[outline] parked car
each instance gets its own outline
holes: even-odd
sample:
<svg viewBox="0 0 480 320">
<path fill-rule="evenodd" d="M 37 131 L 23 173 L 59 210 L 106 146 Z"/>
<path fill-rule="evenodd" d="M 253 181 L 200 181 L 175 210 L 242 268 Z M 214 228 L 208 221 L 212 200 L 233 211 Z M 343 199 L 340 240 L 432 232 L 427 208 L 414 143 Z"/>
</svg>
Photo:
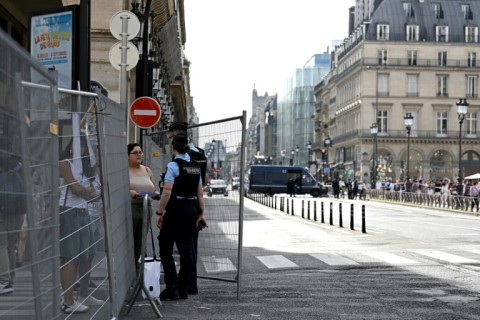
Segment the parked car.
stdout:
<svg viewBox="0 0 480 320">
<path fill-rule="evenodd" d="M 216 180 L 211 180 L 208 186 L 207 187 L 207 195 L 210 197 L 215 194 L 223 194 L 224 196 L 228 196 L 228 194 L 227 185 L 225 181 L 220 179 L 214 179 Z"/>
</svg>

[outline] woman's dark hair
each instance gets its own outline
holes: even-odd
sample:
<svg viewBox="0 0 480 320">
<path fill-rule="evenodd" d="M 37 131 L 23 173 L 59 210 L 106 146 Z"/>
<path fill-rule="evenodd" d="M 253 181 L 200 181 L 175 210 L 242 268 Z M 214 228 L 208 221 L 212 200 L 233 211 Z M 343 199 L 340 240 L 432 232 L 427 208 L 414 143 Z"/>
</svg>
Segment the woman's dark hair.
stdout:
<svg viewBox="0 0 480 320">
<path fill-rule="evenodd" d="M 188 153 L 190 150 L 190 148 L 188 144 L 188 138 L 187 134 L 183 132 L 178 132 L 174 137 L 172 141 L 172 148 L 182 154 Z"/>
<path fill-rule="evenodd" d="M 190 148 L 188 144 L 186 145 L 182 143 L 177 142 L 173 141 L 172 144 L 173 149 L 177 151 L 182 154 L 188 153 L 190 150 Z"/>
<path fill-rule="evenodd" d="M 130 156 L 130 154 L 133 150 L 134 148 L 138 146 L 139 147 L 141 148 L 141 145 L 138 143 L 131 143 L 127 145 L 128 156 L 129 154 Z"/>
</svg>

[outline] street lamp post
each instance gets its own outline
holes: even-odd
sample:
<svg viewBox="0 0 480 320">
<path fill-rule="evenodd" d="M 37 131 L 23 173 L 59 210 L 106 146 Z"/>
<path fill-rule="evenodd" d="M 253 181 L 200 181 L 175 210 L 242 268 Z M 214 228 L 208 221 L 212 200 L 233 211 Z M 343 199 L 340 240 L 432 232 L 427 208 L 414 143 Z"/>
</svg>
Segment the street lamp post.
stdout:
<svg viewBox="0 0 480 320">
<path fill-rule="evenodd" d="M 286 153 L 286 150 L 281 150 L 282 161 L 282 165 L 285 165 L 284 161 Z"/>
<path fill-rule="evenodd" d="M 413 124 L 413 121 L 414 117 L 410 114 L 412 113 L 407 113 L 404 117 L 404 122 L 406 127 L 407 133 L 407 158 L 406 181 L 408 182 L 410 178 L 410 140 L 411 128 Z"/>
<path fill-rule="evenodd" d="M 298 166 L 299 162 L 299 147 L 297 144 L 295 149 L 296 153 L 296 163 Z"/>
<path fill-rule="evenodd" d="M 376 123 L 373 123 L 370 128 L 371 133 L 373 136 L 373 145 L 372 166 L 371 186 L 372 190 L 376 188 L 377 166 L 377 153 L 378 143 L 377 138 L 378 132 L 378 128 Z"/>
<path fill-rule="evenodd" d="M 291 164 L 293 167 L 294 163 L 295 151 L 293 148 L 291 151 Z"/>
<path fill-rule="evenodd" d="M 463 180 L 461 163 L 462 155 L 462 125 L 465 118 L 466 113 L 467 115 L 469 105 L 466 99 L 459 99 L 459 100 L 456 105 L 457 107 L 457 111 L 459 123 L 459 144 L 458 167 L 458 190 L 457 194 L 462 196 L 461 192 L 463 192 L 463 186 L 462 184 Z"/>
<path fill-rule="evenodd" d="M 325 155 L 326 168 L 327 166 L 329 170 L 328 173 L 330 178 L 331 176 L 331 172 L 329 166 L 329 148 L 332 144 L 332 141 L 330 137 L 328 136 L 327 136 L 324 141 L 324 146 L 326 150 Z"/>
<path fill-rule="evenodd" d="M 310 140 L 307 145 L 308 153 L 308 162 L 312 161 L 311 160 L 311 151 L 312 145 Z"/>
<path fill-rule="evenodd" d="M 215 169 L 215 174 L 217 180 L 219 176 L 220 166 L 220 155 L 219 144 L 220 140 L 217 140 L 213 139 L 212 141 L 211 148 L 216 148 L 217 150 L 217 159 Z M 214 156 L 213 158 L 215 158 Z"/>
<path fill-rule="evenodd" d="M 315 171 L 313 175 L 315 178 L 316 180 L 317 178 L 317 171 L 318 169 L 316 159 L 312 160 L 311 158 L 312 148 L 312 144 L 310 140 L 307 145 L 308 153 L 308 161 L 309 169 L 312 164 L 315 164 Z"/>
</svg>

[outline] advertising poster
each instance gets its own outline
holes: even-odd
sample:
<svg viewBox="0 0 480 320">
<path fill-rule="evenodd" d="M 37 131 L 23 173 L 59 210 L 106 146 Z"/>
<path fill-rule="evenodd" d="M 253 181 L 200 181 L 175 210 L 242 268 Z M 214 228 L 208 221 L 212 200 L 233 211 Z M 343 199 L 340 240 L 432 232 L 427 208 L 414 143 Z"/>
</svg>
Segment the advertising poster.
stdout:
<svg viewBox="0 0 480 320">
<path fill-rule="evenodd" d="M 58 87 L 63 88 L 72 89 L 73 65 L 73 11 L 65 11 L 56 13 L 33 16 L 31 18 L 31 40 L 30 42 L 31 56 L 47 68 L 54 68 L 58 73 Z"/>
</svg>

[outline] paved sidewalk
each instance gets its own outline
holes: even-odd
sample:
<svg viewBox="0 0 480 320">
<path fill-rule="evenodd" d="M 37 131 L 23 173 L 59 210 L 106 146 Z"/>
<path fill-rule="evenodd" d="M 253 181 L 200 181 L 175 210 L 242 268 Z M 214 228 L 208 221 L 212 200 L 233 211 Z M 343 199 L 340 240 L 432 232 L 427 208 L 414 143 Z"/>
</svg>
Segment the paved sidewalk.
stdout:
<svg viewBox="0 0 480 320">
<path fill-rule="evenodd" d="M 480 319 L 480 293 L 460 289 L 446 281 L 425 276 L 418 272 L 388 266 L 380 267 L 364 268 L 360 267 L 337 269 L 313 270 L 306 269 L 270 271 L 265 273 L 248 274 L 243 276 L 243 285 L 241 299 L 237 301 L 236 284 L 203 279 L 199 279 L 200 295 L 190 296 L 188 300 L 164 301 L 160 309 L 164 319 L 191 320 L 203 319 L 208 320 L 273 319 L 277 320 L 306 319 L 430 319 L 434 320 L 451 319 Z M 155 312 L 146 300 L 137 301 L 129 315 L 121 315 L 120 320 L 130 320 L 156 319 Z"/>
</svg>

